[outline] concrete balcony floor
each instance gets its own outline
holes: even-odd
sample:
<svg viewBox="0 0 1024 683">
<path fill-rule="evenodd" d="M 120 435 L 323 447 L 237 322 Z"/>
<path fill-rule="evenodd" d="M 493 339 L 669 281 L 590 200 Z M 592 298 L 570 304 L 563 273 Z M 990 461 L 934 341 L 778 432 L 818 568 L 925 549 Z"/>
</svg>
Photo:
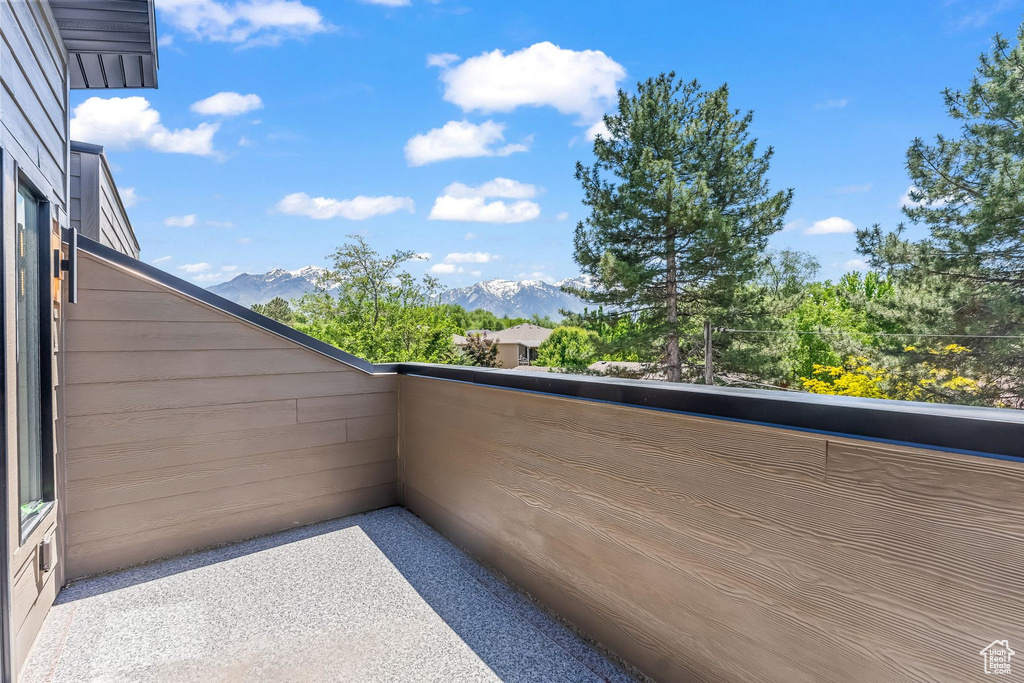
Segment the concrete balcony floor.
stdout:
<svg viewBox="0 0 1024 683">
<path fill-rule="evenodd" d="M 24 677 L 24 682 L 219 681 L 627 681 L 634 680 L 516 591 L 507 586 L 406 510 L 393 507 L 281 533 L 76 583 L 62 591 L 35 646 Z"/>
</svg>

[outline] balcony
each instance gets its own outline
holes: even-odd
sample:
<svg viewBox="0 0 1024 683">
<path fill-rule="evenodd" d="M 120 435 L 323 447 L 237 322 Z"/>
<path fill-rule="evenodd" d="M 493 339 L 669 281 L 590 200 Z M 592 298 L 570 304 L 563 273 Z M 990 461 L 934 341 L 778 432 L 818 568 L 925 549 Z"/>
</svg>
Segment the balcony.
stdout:
<svg viewBox="0 0 1024 683">
<path fill-rule="evenodd" d="M 32 653 L 26 680 L 629 680 L 617 660 L 658 681 L 959 681 L 984 679 L 980 650 L 996 639 L 1023 644 L 1024 416 L 1015 412 L 442 366 L 373 366 L 85 239 L 79 257 L 79 303 L 69 308 L 60 363 L 64 486 L 60 593 Z"/>
<path fill-rule="evenodd" d="M 397 506 L 294 530 L 76 583 L 62 592 L 47 621 L 23 680 L 27 683 L 95 681 L 206 681 L 229 680 L 294 681 L 634 681 L 520 594 L 487 572 L 418 518 Z"/>
</svg>

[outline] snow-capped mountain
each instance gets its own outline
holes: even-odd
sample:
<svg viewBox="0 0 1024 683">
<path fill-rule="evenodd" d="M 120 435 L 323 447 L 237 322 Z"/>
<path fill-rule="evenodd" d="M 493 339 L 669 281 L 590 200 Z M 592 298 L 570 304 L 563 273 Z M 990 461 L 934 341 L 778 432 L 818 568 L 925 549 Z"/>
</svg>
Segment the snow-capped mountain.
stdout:
<svg viewBox="0 0 1024 683">
<path fill-rule="evenodd" d="M 500 316 L 529 317 L 535 314 L 560 319 L 560 309 L 580 313 L 586 304 L 578 298 L 562 292 L 560 286 L 565 285 L 587 287 L 587 279 L 580 277 L 565 280 L 552 284 L 538 280 L 519 281 L 496 279 L 480 282 L 471 286 L 444 291 L 439 296 L 439 302 L 459 305 L 468 310 L 483 308 Z M 317 281 L 325 269 L 315 266 L 292 271 L 276 269 L 264 274 L 241 274 L 226 282 L 214 285 L 207 288 L 212 292 L 245 306 L 265 303 L 276 297 L 291 301 L 315 290 Z"/>
<path fill-rule="evenodd" d="M 325 269 L 312 265 L 293 271 L 289 271 L 279 268 L 263 274 L 253 274 L 243 273 L 226 282 L 210 286 L 209 291 L 245 306 L 250 306 L 257 303 L 265 303 L 278 296 L 288 301 L 315 291 L 317 280 Z"/>
<path fill-rule="evenodd" d="M 499 316 L 528 317 L 534 314 L 560 319 L 560 309 L 581 313 L 586 305 L 581 299 L 561 291 L 561 285 L 585 285 L 583 278 L 574 278 L 553 284 L 538 280 L 515 281 L 498 279 L 488 280 L 466 287 L 448 290 L 439 294 L 439 300 L 443 303 L 457 304 L 468 310 L 480 308 L 490 311 Z"/>
</svg>

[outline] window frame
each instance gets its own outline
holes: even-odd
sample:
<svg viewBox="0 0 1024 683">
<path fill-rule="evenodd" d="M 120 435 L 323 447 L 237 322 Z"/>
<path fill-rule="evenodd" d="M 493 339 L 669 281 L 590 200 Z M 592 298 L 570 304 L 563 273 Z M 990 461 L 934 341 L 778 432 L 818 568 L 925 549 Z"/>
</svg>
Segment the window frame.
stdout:
<svg viewBox="0 0 1024 683">
<path fill-rule="evenodd" d="M 41 496 L 44 504 L 39 510 L 24 519 L 20 519 L 20 476 L 17 493 L 20 533 L 19 546 L 24 545 L 29 537 L 54 508 L 56 497 L 53 389 L 52 379 L 53 363 L 53 311 L 52 294 L 53 260 L 50 252 L 51 238 L 51 223 L 54 217 L 53 204 L 32 180 L 15 162 L 13 175 L 14 182 L 14 200 L 23 190 L 36 200 L 38 208 L 35 227 L 38 241 L 39 311 L 39 380 L 40 384 L 39 403 Z M 17 328 L 5 331 L 5 336 L 10 334 L 17 335 Z M 14 378 L 17 387 L 17 363 L 15 359 Z M 16 461 L 20 469 L 20 453 L 16 453 Z M 15 417 L 14 430 L 19 428 L 18 421 Z M 15 396 L 15 416 L 18 409 L 17 400 Z M 14 315 L 14 325 L 17 326 L 17 315 Z"/>
</svg>

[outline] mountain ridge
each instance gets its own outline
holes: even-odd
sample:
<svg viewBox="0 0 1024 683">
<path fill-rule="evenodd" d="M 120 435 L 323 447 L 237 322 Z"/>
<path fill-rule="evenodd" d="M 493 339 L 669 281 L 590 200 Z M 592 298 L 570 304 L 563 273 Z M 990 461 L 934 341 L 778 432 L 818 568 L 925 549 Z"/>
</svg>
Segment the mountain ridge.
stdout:
<svg viewBox="0 0 1024 683">
<path fill-rule="evenodd" d="M 438 302 L 459 305 L 468 310 L 483 308 L 499 316 L 519 317 L 546 316 L 559 319 L 561 309 L 580 313 L 586 305 L 582 300 L 561 290 L 562 285 L 586 287 L 587 281 L 582 276 L 551 283 L 540 280 L 510 280 L 497 278 L 483 281 L 465 287 L 448 289 L 438 294 Z M 293 271 L 277 268 L 262 274 L 241 273 L 228 281 L 210 286 L 208 290 L 242 305 L 264 304 L 277 296 L 289 301 L 317 290 L 316 281 L 325 270 L 317 266 L 307 266 Z"/>
</svg>

